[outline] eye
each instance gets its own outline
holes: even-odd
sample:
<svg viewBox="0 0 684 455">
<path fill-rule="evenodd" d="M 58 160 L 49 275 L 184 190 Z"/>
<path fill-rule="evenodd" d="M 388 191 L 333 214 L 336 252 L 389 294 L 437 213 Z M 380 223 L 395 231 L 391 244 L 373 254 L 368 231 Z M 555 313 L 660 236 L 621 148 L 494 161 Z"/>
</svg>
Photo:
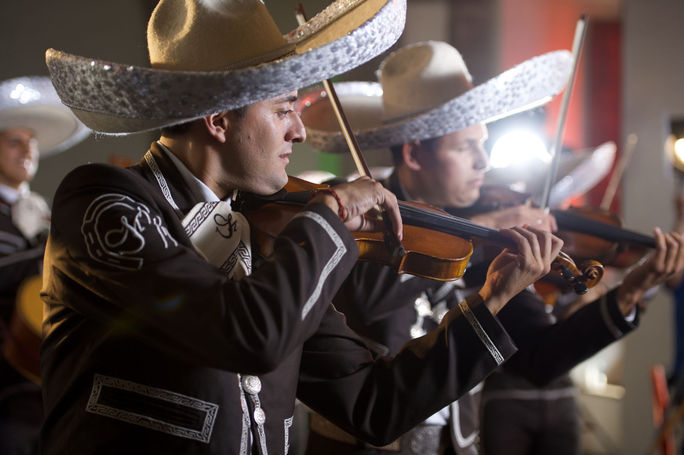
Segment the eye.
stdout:
<svg viewBox="0 0 684 455">
<path fill-rule="evenodd" d="M 279 118 L 284 118 L 289 114 L 293 112 L 295 112 L 291 109 L 287 109 L 285 110 L 277 111 L 276 113 Z"/>
</svg>

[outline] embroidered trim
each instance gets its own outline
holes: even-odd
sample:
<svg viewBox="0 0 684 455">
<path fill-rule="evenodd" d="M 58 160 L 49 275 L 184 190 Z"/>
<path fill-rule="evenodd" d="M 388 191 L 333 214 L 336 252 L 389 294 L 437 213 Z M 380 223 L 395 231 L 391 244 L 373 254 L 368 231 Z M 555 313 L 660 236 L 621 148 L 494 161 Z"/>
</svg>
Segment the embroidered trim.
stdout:
<svg viewBox="0 0 684 455">
<path fill-rule="evenodd" d="M 289 417 L 291 418 L 284 419 L 284 455 L 288 455 L 290 446 L 289 438 L 290 434 L 289 435 L 291 426 L 292 428 L 294 416 Z"/>
<path fill-rule="evenodd" d="M 162 193 L 167 201 L 177 212 L 179 208 L 175 202 L 172 195 L 169 187 L 165 178 L 162 173 L 151 152 L 148 151 L 144 157 L 146 162 L 150 168 L 157 181 Z"/>
<path fill-rule="evenodd" d="M 216 201 L 214 202 L 207 202 L 201 205 L 196 211 L 193 215 L 189 222 L 184 226 L 185 232 L 188 237 L 191 237 L 195 232 L 210 215 L 214 209 L 220 202 Z M 185 218 L 183 221 L 185 222 Z"/>
<path fill-rule="evenodd" d="M 479 322 L 466 302 L 467 301 L 461 301 L 458 305 L 464 315 L 477 335 L 490 353 L 494 359 L 497 365 L 501 365 L 504 361 L 504 358 L 498 349 Z"/>
<path fill-rule="evenodd" d="M 151 210 L 144 204 L 135 200 L 128 196 L 117 193 L 107 193 L 99 196 L 93 200 L 87 208 L 82 220 L 81 231 L 88 253 L 93 260 L 125 270 L 138 270 L 142 268 L 144 260 L 142 253 L 146 245 L 146 236 L 147 226 L 154 226 L 160 239 L 164 244 L 164 248 L 169 248 L 171 242 L 175 248 L 179 243 L 171 236 L 159 215 L 152 215 Z M 107 215 L 110 210 L 119 210 L 117 217 L 109 221 L 118 225 L 108 226 L 106 222 L 101 222 Z"/>
<path fill-rule="evenodd" d="M 609 331 L 615 338 L 619 338 L 623 336 L 623 332 L 619 329 L 613 320 L 609 312 L 607 305 L 607 300 L 606 296 L 602 296 L 599 304 L 602 318 L 606 326 Z"/>
<path fill-rule="evenodd" d="M 163 389 L 144 385 L 130 381 L 99 374 L 95 374 L 92 391 L 86 406 L 86 411 L 183 438 L 209 443 L 219 407 L 217 404 L 205 401 L 189 396 Z M 186 412 L 190 413 L 199 418 L 197 428 L 192 428 L 163 420 L 164 411 L 168 411 L 168 416 L 182 414 L 184 407 Z M 155 401 L 155 406 L 149 408 L 156 410 L 155 416 L 146 415 L 139 412 L 115 407 L 116 398 L 113 394 L 121 393 L 127 395 L 120 403 L 132 403 L 136 410 L 145 409 L 144 402 L 151 400 Z"/>
<path fill-rule="evenodd" d="M 240 374 L 236 374 L 237 378 L 238 385 L 240 393 L 240 398 L 242 413 L 242 429 L 241 434 L 240 455 L 247 455 L 249 438 L 250 424 L 250 420 L 248 407 L 244 390 L 242 386 L 242 378 Z"/>
<path fill-rule="evenodd" d="M 268 455 L 267 448 L 265 430 L 264 426 L 265 420 L 265 415 L 263 410 L 261 407 L 258 391 L 253 391 L 251 394 L 248 388 L 246 394 L 243 385 L 243 378 L 241 374 L 237 374 L 238 381 L 240 392 L 243 411 L 243 442 L 245 438 L 245 429 L 250 427 L 249 409 L 247 404 L 246 397 L 248 396 L 252 404 L 254 417 L 253 419 L 257 425 L 257 429 L 259 438 L 259 443 L 261 447 L 261 453 L 264 455 Z M 261 412 L 262 418 L 260 423 L 256 417 L 257 410 Z M 242 446 L 240 452 L 242 455 Z"/>
<path fill-rule="evenodd" d="M 454 437 L 455 441 L 459 448 L 465 448 L 471 446 L 476 440 L 478 436 L 479 432 L 477 426 L 469 436 L 465 437 L 462 433 L 461 425 L 460 420 L 460 409 L 458 401 L 454 401 L 451 406 L 451 415 L 452 419 L 451 423 Z"/>
<path fill-rule="evenodd" d="M 303 217 L 309 218 L 319 224 L 332 240 L 336 247 L 335 251 L 324 267 L 312 294 L 304 305 L 302 312 L 302 320 L 305 318 L 320 296 L 323 284 L 332 271 L 339 263 L 344 255 L 347 251 L 347 249 L 338 233 L 332 227 L 322 216 L 317 213 L 309 211 L 304 211 L 297 214 L 294 218 Z"/>
<path fill-rule="evenodd" d="M 250 275 L 252 270 L 251 265 L 251 253 L 249 247 L 241 240 L 240 240 L 237 247 L 225 262 L 219 267 L 226 275 L 230 275 L 235 267 L 240 261 L 246 268 L 246 275 Z"/>
<path fill-rule="evenodd" d="M 264 422 L 260 423 L 256 421 L 256 417 L 254 419 L 257 424 L 257 428 L 259 439 L 259 443 L 261 447 L 261 453 L 264 455 L 268 455 L 265 431 Z M 249 397 L 255 411 L 260 410 L 263 412 L 258 394 L 248 394 L 248 398 Z"/>
<path fill-rule="evenodd" d="M 240 374 L 237 374 L 237 380 L 240 393 L 240 400 L 242 412 L 242 428 L 241 432 L 240 455 L 247 455 L 249 435 L 250 421 L 248 408 L 245 394 L 244 390 L 242 386 L 242 379 Z"/>
</svg>

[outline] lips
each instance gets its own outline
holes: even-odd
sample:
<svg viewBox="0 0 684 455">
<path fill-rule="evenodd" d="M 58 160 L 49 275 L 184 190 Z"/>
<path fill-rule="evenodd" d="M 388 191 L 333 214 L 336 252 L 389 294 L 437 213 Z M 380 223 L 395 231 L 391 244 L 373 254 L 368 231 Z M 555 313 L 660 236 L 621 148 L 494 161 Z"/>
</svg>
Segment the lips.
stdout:
<svg viewBox="0 0 684 455">
<path fill-rule="evenodd" d="M 484 178 L 477 178 L 479 179 L 475 179 L 471 180 L 468 182 L 470 186 L 474 187 L 478 187 L 482 186 L 484 182 Z"/>
</svg>

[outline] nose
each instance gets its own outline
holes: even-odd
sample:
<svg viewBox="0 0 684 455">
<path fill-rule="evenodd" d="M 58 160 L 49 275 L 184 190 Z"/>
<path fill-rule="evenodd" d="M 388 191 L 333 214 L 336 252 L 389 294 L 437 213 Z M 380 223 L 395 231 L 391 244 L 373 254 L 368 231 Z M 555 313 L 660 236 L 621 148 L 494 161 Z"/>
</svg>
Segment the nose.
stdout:
<svg viewBox="0 0 684 455">
<path fill-rule="evenodd" d="M 306 132 L 305 127 L 301 119 L 300 115 L 296 112 L 291 112 L 290 116 L 293 120 L 286 134 L 286 141 L 293 142 L 304 142 L 306 138 Z"/>
<path fill-rule="evenodd" d="M 473 163 L 474 169 L 479 170 L 486 169 L 489 164 L 489 158 L 487 152 L 482 144 L 478 144 L 473 147 L 474 158 Z"/>
</svg>

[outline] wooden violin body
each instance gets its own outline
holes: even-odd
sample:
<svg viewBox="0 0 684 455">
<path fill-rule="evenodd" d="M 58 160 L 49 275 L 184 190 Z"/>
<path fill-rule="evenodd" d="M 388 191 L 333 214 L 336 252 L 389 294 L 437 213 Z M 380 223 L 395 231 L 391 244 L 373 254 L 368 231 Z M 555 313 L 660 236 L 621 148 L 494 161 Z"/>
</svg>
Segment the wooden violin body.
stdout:
<svg viewBox="0 0 684 455">
<path fill-rule="evenodd" d="M 455 235 L 437 231 L 406 223 L 404 227 L 404 238 L 402 242 L 405 252 L 401 255 L 394 254 L 387 246 L 385 236 L 380 232 L 353 232 L 352 234 L 359 248 L 359 260 L 373 262 L 392 267 L 399 274 L 406 273 L 442 281 L 453 281 L 463 276 L 473 249 L 472 242 Z M 285 188 L 286 193 L 278 193 L 271 198 L 259 198 L 262 202 L 250 208 L 251 202 L 242 211 L 249 221 L 255 243 L 259 245 L 260 255 L 267 256 L 272 250 L 273 242 L 289 221 L 302 209 L 312 191 L 328 187 L 310 183 L 291 176 Z"/>
</svg>

